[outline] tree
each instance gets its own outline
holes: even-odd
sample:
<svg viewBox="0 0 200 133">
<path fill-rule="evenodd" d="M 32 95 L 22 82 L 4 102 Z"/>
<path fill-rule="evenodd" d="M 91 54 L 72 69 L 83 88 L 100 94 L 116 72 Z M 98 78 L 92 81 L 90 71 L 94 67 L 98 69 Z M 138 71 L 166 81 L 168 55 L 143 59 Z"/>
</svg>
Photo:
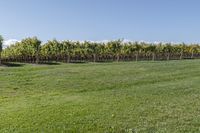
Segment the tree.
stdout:
<svg viewBox="0 0 200 133">
<path fill-rule="evenodd" d="M 152 61 L 155 61 L 156 51 L 156 45 L 152 44 L 151 44 L 147 47 L 148 53 L 149 51 L 152 55 Z"/>
<path fill-rule="evenodd" d="M 3 48 L 3 38 L 0 34 L 0 65 L 2 65 L 1 56 Z"/>
<path fill-rule="evenodd" d="M 63 50 L 64 52 L 67 56 L 67 63 L 70 63 L 71 57 L 73 53 L 73 51 L 75 47 L 73 43 L 74 42 L 68 41 L 63 41 L 62 44 L 64 49 Z"/>
<path fill-rule="evenodd" d="M 41 41 L 36 38 L 38 37 L 34 37 L 33 39 L 32 37 L 32 42 L 35 52 L 36 60 L 36 64 L 39 64 L 40 54 L 41 45 Z"/>
<path fill-rule="evenodd" d="M 98 60 L 98 56 L 100 52 L 99 46 L 100 44 L 94 42 L 90 42 L 86 41 L 84 43 L 85 50 L 87 55 L 91 55 L 93 58 L 93 62 L 96 62 Z"/>
<path fill-rule="evenodd" d="M 44 46 L 43 44 L 42 51 L 43 52 L 45 52 L 42 54 L 46 54 L 49 62 L 50 59 L 51 60 L 59 61 L 60 57 L 60 56 L 62 53 L 62 44 L 58 41 L 55 39 L 51 40 L 53 41 L 48 41 Z"/>
<path fill-rule="evenodd" d="M 179 59 L 182 60 L 183 59 L 183 55 L 186 49 L 186 45 L 187 44 L 183 43 L 179 45 L 178 46 L 178 50 L 179 48 L 180 55 Z"/>
<path fill-rule="evenodd" d="M 173 47 L 172 47 L 171 43 L 168 43 L 164 46 L 163 51 L 167 56 L 167 60 L 170 60 L 170 56 L 172 52 Z"/>
<path fill-rule="evenodd" d="M 132 42 L 127 42 L 129 43 L 125 43 L 122 47 L 123 60 L 127 60 L 125 59 L 127 58 L 124 59 L 124 57 L 129 56 L 127 57 L 131 56 L 131 58 L 134 53 L 134 50 L 132 48 Z"/>
<path fill-rule="evenodd" d="M 188 48 L 191 55 L 191 59 L 195 58 L 194 57 L 194 53 L 198 53 L 198 45 L 192 45 Z"/>
<path fill-rule="evenodd" d="M 141 52 L 142 46 L 137 42 L 135 42 L 134 47 L 133 45 L 134 49 L 134 50 L 136 53 L 136 63 L 138 61 L 139 57 L 139 53 Z"/>
<path fill-rule="evenodd" d="M 39 58 L 41 41 L 36 38 L 38 37 L 34 37 L 32 38 L 28 38 L 24 39 L 20 42 L 21 46 L 20 44 L 21 48 L 21 51 L 25 57 L 27 61 L 28 59 L 29 63 L 31 60 L 34 60 L 37 65 L 39 62 Z"/>
<path fill-rule="evenodd" d="M 121 52 L 122 44 L 121 46 L 122 41 L 121 40 L 118 40 L 114 41 L 108 42 L 107 47 L 108 45 L 108 50 L 112 53 L 117 57 L 116 61 L 119 62 Z"/>
</svg>

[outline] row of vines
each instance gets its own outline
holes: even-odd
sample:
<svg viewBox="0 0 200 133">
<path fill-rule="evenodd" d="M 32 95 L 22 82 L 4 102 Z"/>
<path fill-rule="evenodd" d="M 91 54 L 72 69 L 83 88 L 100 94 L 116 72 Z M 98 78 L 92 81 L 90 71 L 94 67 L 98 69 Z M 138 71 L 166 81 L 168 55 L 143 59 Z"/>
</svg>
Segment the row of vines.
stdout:
<svg viewBox="0 0 200 133">
<path fill-rule="evenodd" d="M 154 61 L 155 60 L 172 60 L 191 59 L 200 58 L 200 45 L 196 44 L 177 44 L 165 43 L 153 44 L 142 42 L 124 42 L 121 40 L 110 41 L 105 43 L 101 42 L 93 42 L 87 41 L 83 42 L 75 41 L 63 41 L 51 40 L 44 44 L 41 44 L 41 41 L 35 37 L 31 38 L 27 38 L 8 47 L 4 49 L 2 47 L 3 38 L 0 36 L 0 65 L 2 61 L 3 62 L 16 62 L 39 63 L 43 63 L 55 61 L 60 62 L 95 62 L 118 61 L 131 61 L 150 60 Z"/>
</svg>

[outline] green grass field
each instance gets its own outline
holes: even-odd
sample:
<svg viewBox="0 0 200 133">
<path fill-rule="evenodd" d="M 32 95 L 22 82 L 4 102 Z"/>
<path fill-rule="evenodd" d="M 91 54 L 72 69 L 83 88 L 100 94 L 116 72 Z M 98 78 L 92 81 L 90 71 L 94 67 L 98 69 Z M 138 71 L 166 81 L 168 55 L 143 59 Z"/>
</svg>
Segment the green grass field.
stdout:
<svg viewBox="0 0 200 133">
<path fill-rule="evenodd" d="M 20 66 L 10 67 L 0 67 L 0 133 L 9 132 L 49 132 L 103 132 L 179 132 L 200 132 L 200 60 L 185 60 L 183 61 L 133 62 L 107 63 L 64 64 L 46 65 L 34 65 L 28 64 Z"/>
</svg>

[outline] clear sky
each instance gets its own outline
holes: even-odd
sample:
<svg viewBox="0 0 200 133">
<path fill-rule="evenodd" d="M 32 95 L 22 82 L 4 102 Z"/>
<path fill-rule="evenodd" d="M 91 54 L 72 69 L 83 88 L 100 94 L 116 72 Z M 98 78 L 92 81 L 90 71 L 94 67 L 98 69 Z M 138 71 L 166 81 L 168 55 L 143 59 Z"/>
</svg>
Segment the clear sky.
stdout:
<svg viewBox="0 0 200 133">
<path fill-rule="evenodd" d="M 36 36 L 43 41 L 55 38 L 61 40 L 65 39 L 76 40 L 109 40 L 122 38 L 137 41 L 143 40 L 146 41 L 151 41 L 186 42 L 200 42 L 200 0 L 0 0 L 0 34 L 4 36 L 5 39 L 17 39 L 19 40 L 26 37 Z"/>
</svg>

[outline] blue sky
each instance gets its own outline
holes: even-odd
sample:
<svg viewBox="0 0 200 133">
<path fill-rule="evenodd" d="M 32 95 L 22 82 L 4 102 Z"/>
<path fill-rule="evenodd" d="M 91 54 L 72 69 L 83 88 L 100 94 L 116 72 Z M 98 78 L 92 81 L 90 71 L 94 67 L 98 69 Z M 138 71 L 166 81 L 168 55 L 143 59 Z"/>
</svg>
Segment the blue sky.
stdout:
<svg viewBox="0 0 200 133">
<path fill-rule="evenodd" d="M 26 37 L 36 36 L 43 41 L 55 38 L 59 40 L 67 39 L 74 40 L 109 40 L 122 38 L 137 41 L 141 40 L 154 42 L 155 41 L 180 42 L 184 42 L 188 43 L 192 42 L 200 42 L 200 18 L 199 16 L 200 10 L 199 6 L 200 2 L 199 0 L 0 0 L 0 34 L 4 36 L 5 39 L 15 39 L 19 40 Z"/>
</svg>

